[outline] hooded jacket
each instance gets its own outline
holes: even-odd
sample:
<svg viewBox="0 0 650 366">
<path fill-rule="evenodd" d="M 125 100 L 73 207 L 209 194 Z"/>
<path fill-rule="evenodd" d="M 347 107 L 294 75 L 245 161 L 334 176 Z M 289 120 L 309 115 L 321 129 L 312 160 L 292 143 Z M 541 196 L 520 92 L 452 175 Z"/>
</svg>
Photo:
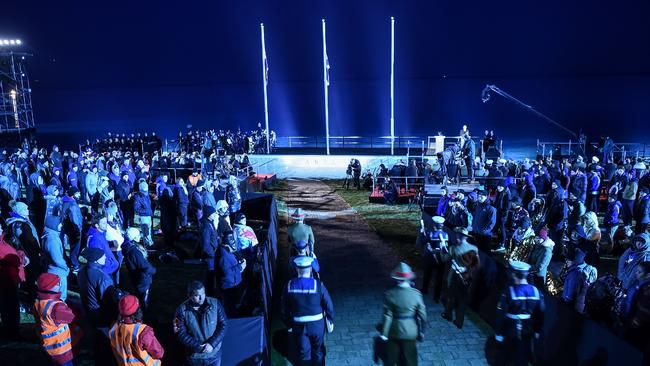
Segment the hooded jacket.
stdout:
<svg viewBox="0 0 650 366">
<path fill-rule="evenodd" d="M 640 263 L 650 261 L 650 235 L 643 233 L 636 236 L 643 238 L 644 243 L 637 248 L 634 248 L 634 245 L 627 249 L 619 259 L 617 276 L 619 280 L 621 280 L 623 284 L 623 288 L 627 290 L 632 286 L 636 278 L 636 268 Z"/>
<path fill-rule="evenodd" d="M 102 250 L 106 256 L 106 260 L 105 264 L 102 269 L 106 274 L 110 276 L 118 269 L 119 265 L 113 253 L 110 248 L 104 232 L 100 231 L 94 227 L 92 227 L 88 230 L 87 239 L 87 247 L 97 248 Z"/>
<path fill-rule="evenodd" d="M 137 215 L 142 216 L 152 216 L 151 202 L 148 191 L 148 187 L 146 182 L 141 182 L 138 187 L 139 187 L 139 191 L 134 194 L 134 211 Z"/>
</svg>

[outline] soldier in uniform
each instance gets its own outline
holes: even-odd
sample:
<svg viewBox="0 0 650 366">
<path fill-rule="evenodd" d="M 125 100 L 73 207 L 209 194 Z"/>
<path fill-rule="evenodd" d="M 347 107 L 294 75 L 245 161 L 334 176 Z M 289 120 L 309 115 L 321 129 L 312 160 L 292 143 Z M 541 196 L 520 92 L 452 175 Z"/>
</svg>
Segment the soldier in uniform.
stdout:
<svg viewBox="0 0 650 366">
<path fill-rule="evenodd" d="M 282 298 L 282 319 L 289 328 L 289 344 L 295 346 L 296 354 L 292 359 L 296 365 L 325 365 L 325 352 L 324 339 L 326 330 L 330 333 L 333 329 L 334 314 L 333 303 L 326 288 L 322 282 L 312 277 L 311 272 L 313 258 L 306 256 L 300 256 L 293 260 L 298 272 L 298 277 L 290 280 L 285 289 Z"/>
<path fill-rule="evenodd" d="M 447 253 L 447 249 L 448 237 L 447 233 L 443 230 L 444 218 L 439 216 L 432 217 L 433 225 L 433 230 L 428 230 L 424 229 L 425 233 L 424 238 L 425 241 L 422 250 L 422 262 L 423 274 L 421 290 L 422 294 L 427 294 L 432 275 L 434 281 L 433 298 L 436 303 L 439 303 L 441 294 L 445 264 L 443 260 L 443 255 Z"/>
<path fill-rule="evenodd" d="M 545 307 L 542 293 L 535 286 L 528 284 L 526 279 L 531 266 L 525 262 L 515 261 L 510 261 L 511 277 L 511 283 L 502 294 L 497 309 L 497 317 L 495 331 L 495 340 L 500 343 L 500 349 L 497 356 L 496 365 L 528 365 L 531 357 L 533 337 L 538 338 L 541 331 L 544 319 L 544 311 Z"/>
<path fill-rule="evenodd" d="M 295 265 L 294 260 L 299 257 L 303 256 L 307 256 L 313 258 L 313 261 L 311 265 L 312 269 L 312 274 L 314 278 L 318 279 L 319 275 L 320 267 L 317 259 L 315 253 L 308 253 L 308 243 L 304 240 L 300 240 L 293 245 L 296 255 L 290 257 L 289 262 L 289 270 L 288 272 L 291 278 L 295 278 L 298 274 Z"/>
<path fill-rule="evenodd" d="M 301 208 L 297 208 L 291 215 L 291 217 L 295 222 L 288 227 L 288 235 L 290 243 L 296 243 L 301 240 L 307 241 L 309 246 L 309 252 L 314 254 L 314 245 L 315 241 L 313 232 L 310 226 L 304 223 L 305 213 Z"/>
<path fill-rule="evenodd" d="M 383 319 L 380 330 L 382 339 L 387 342 L 386 358 L 385 365 L 395 366 L 401 358 L 407 362 L 401 363 L 408 366 L 417 365 L 418 361 L 416 345 L 416 340 L 420 340 L 421 326 L 426 322 L 426 309 L 421 292 L 411 287 L 411 281 L 416 276 L 407 264 L 402 262 L 391 272 L 391 277 L 397 281 L 397 285 L 385 292 Z"/>
<path fill-rule="evenodd" d="M 468 298 L 468 292 L 473 276 L 474 271 L 479 268 L 480 264 L 477 247 L 467 242 L 467 240 L 470 236 L 466 228 L 461 227 L 454 230 L 457 237 L 457 243 L 449 248 L 448 254 L 443 256 L 444 260 L 451 260 L 451 268 L 448 273 L 447 280 L 448 292 L 445 306 L 445 310 L 441 315 L 445 320 L 452 321 L 461 330 L 464 322 L 465 310 Z M 452 310 L 457 318 L 453 320 Z"/>
</svg>

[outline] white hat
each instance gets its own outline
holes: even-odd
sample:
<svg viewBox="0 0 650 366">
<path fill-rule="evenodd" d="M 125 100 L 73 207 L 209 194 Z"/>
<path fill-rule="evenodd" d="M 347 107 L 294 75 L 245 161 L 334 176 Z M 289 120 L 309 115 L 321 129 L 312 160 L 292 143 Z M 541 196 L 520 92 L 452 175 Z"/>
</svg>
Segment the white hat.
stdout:
<svg viewBox="0 0 650 366">
<path fill-rule="evenodd" d="M 481 161 L 481 158 L 477 156 L 476 158 L 475 156 L 475 162 L 478 163 Z"/>
<path fill-rule="evenodd" d="M 492 165 L 494 161 L 492 159 L 488 159 L 486 162 L 487 165 Z"/>
<path fill-rule="evenodd" d="M 507 160 L 503 158 L 502 157 L 499 161 L 499 163 L 504 164 L 508 161 Z"/>
<path fill-rule="evenodd" d="M 140 236 L 140 230 L 137 228 L 133 227 L 129 227 L 126 232 L 126 235 L 129 240 L 132 241 Z"/>
<path fill-rule="evenodd" d="M 638 161 L 633 167 L 633 169 L 638 170 L 645 170 L 646 168 L 646 166 L 644 162 L 642 161 Z"/>
<path fill-rule="evenodd" d="M 294 265 L 298 268 L 307 268 L 311 267 L 312 263 L 314 260 L 312 257 L 308 256 L 299 256 L 293 259 L 293 261 Z"/>
<path fill-rule="evenodd" d="M 514 261 L 510 260 L 509 263 L 511 269 L 518 272 L 528 272 L 531 268 L 530 264 L 520 261 Z"/>
<path fill-rule="evenodd" d="M 600 161 L 598 157 L 594 156 L 592 158 L 592 162 L 597 163 Z"/>
<path fill-rule="evenodd" d="M 442 224 L 446 221 L 445 220 L 443 217 L 439 216 L 433 216 L 432 219 L 434 223 L 438 224 Z"/>
</svg>

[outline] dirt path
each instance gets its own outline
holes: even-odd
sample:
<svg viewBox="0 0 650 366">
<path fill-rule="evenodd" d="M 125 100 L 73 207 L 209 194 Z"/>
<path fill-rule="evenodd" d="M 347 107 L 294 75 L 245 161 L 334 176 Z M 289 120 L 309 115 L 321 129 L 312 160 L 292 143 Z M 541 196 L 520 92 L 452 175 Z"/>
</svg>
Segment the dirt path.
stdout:
<svg viewBox="0 0 650 366">
<path fill-rule="evenodd" d="M 375 325 L 380 321 L 382 312 L 383 292 L 393 284 L 389 274 L 399 261 L 399 255 L 386 244 L 365 221 L 349 207 L 345 201 L 322 181 L 314 180 L 288 180 L 290 191 L 286 202 L 289 210 L 301 207 L 307 211 L 306 223 L 312 226 L 316 239 L 315 250 L 321 266 L 321 277 L 333 298 L 336 314 L 335 331 L 327 337 L 327 364 L 332 365 L 372 365 L 372 337 L 376 335 Z M 428 296 L 425 300 L 428 314 L 426 340 L 418 345 L 419 356 L 422 365 L 485 365 L 482 349 L 485 337 L 468 318 L 462 331 L 440 318 L 441 306 L 434 304 Z"/>
</svg>

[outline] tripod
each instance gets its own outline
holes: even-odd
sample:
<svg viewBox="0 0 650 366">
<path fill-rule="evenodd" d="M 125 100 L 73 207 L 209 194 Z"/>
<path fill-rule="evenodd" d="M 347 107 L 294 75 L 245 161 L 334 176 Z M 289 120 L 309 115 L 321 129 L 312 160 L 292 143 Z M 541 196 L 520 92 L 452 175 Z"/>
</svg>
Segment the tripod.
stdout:
<svg viewBox="0 0 650 366">
<path fill-rule="evenodd" d="M 350 174 L 346 174 L 346 179 L 345 177 L 344 181 L 342 185 L 342 188 L 345 188 L 347 191 L 349 188 L 350 180 L 352 179 L 352 175 Z"/>
</svg>

